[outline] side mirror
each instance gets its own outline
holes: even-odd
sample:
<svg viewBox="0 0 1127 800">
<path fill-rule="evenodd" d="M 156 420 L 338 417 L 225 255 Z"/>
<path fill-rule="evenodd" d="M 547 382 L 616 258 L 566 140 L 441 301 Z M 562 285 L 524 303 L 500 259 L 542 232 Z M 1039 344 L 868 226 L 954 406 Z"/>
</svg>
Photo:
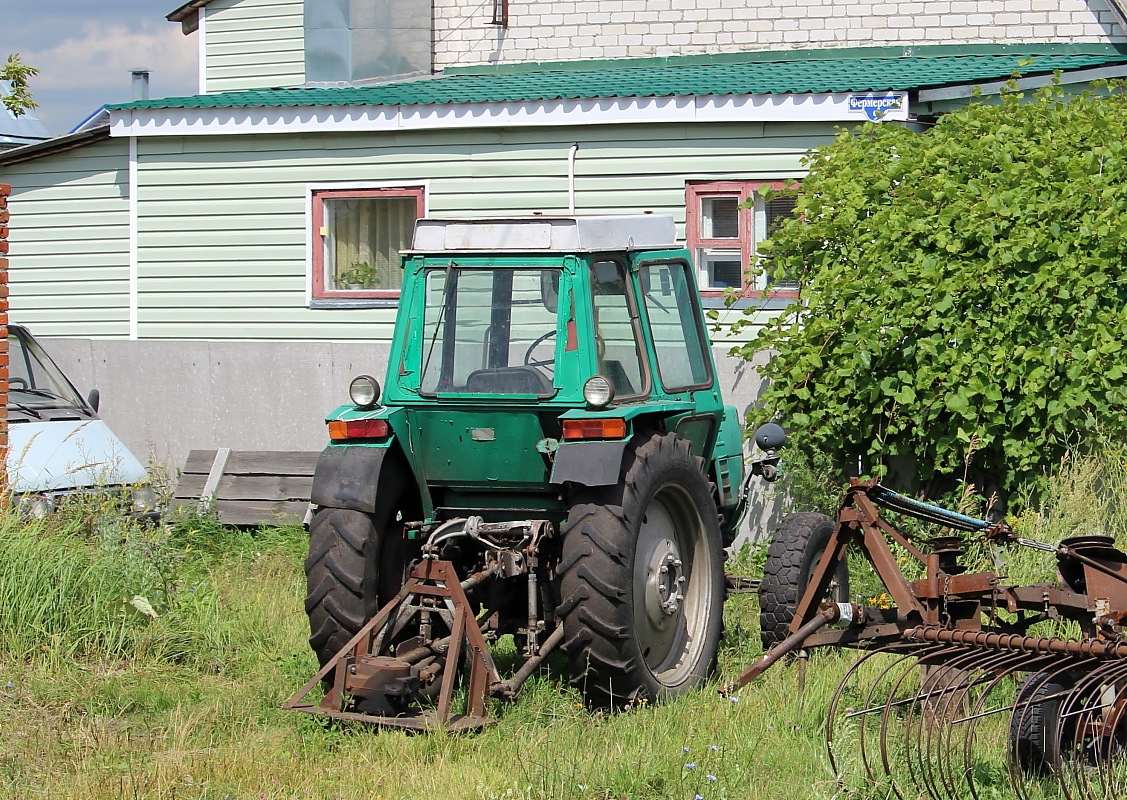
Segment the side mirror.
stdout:
<svg viewBox="0 0 1127 800">
<path fill-rule="evenodd" d="M 758 428 L 753 435 L 753 439 L 760 449 L 768 452 L 780 449 L 784 446 L 787 440 L 786 434 L 782 427 L 774 423 L 766 423 Z"/>
<path fill-rule="evenodd" d="M 99 411 L 100 399 L 100 391 L 96 388 L 90 390 L 86 398 L 89 405 L 96 414 Z"/>
</svg>

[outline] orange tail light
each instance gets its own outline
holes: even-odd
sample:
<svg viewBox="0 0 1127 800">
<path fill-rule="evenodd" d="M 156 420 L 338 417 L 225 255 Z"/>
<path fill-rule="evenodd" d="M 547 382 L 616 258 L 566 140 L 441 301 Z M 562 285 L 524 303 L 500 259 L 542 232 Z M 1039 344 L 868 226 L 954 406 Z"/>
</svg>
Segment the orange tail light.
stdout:
<svg viewBox="0 0 1127 800">
<path fill-rule="evenodd" d="M 626 437 L 626 423 L 624 419 L 618 418 L 601 418 L 597 419 L 563 420 L 563 437 L 564 441 L 579 440 L 608 439 L 620 439 Z"/>
<path fill-rule="evenodd" d="M 368 419 L 366 420 L 335 420 L 328 423 L 330 441 L 341 441 L 362 439 L 369 440 L 379 440 L 387 438 L 390 430 L 386 419 Z"/>
</svg>

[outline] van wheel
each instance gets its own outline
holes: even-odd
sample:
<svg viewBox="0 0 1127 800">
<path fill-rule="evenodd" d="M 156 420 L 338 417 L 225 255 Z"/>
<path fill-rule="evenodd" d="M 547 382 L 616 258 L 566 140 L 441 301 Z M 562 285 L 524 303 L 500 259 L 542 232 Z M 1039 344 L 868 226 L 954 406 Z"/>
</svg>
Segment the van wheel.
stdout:
<svg viewBox="0 0 1127 800">
<path fill-rule="evenodd" d="M 723 553 L 713 488 L 704 472 L 704 461 L 692 453 L 689 443 L 669 432 L 640 437 L 627 449 L 622 485 L 587 491 L 573 503 L 563 529 L 560 615 L 565 631 L 564 646 L 571 663 L 574 683 L 592 706 L 619 706 L 640 698 L 659 699 L 681 695 L 705 681 L 714 671 L 721 630 L 724 594 Z"/>
</svg>

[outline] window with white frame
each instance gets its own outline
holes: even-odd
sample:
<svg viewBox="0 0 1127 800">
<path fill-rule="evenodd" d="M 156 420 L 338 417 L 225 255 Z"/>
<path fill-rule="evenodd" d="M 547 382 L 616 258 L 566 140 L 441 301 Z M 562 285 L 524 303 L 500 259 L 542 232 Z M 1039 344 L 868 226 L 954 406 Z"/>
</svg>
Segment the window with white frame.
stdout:
<svg viewBox="0 0 1127 800">
<path fill-rule="evenodd" d="M 410 246 L 415 221 L 424 215 L 424 187 L 396 187 L 392 188 L 325 188 L 312 190 L 312 270 L 313 298 L 321 299 L 397 298 L 401 287 L 400 251 Z"/>
<path fill-rule="evenodd" d="M 757 255 L 757 244 L 768 237 L 781 220 L 794 215 L 795 198 L 778 196 L 767 199 L 766 192 L 783 188 L 784 182 L 762 181 L 719 181 L 715 182 L 691 182 L 686 185 L 687 220 L 687 241 L 698 269 L 698 280 L 702 292 L 715 294 L 732 289 L 742 292 L 759 291 L 795 291 L 796 285 L 791 282 L 773 282 L 768 286 L 762 276 L 751 277 L 749 269 Z"/>
</svg>

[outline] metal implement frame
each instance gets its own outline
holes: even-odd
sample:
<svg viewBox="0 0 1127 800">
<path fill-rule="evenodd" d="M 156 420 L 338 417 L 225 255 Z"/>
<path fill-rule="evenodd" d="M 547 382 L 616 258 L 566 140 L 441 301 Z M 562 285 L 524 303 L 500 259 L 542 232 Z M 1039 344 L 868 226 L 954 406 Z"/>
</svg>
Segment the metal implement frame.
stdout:
<svg viewBox="0 0 1127 800">
<path fill-rule="evenodd" d="M 1127 794 L 1127 560 L 1107 536 L 1075 537 L 1054 545 L 1018 538 L 1005 523 L 976 519 L 902 496 L 873 481 L 853 481 L 845 493 L 833 530 L 797 604 L 785 638 L 720 691 L 727 694 L 738 690 L 788 654 L 815 647 L 844 646 L 867 651 L 842 680 L 827 711 L 826 738 L 834 770 L 840 772 L 834 752 L 839 706 L 845 693 L 861 698 L 862 710 L 845 709 L 842 719 L 857 718 L 856 739 L 846 743 L 846 751 L 860 755 L 867 781 L 886 777 L 896 798 L 976 796 L 974 746 L 980 720 L 1003 712 L 1010 718 L 1010 743 L 1006 758 L 1011 786 L 1019 797 L 1026 797 L 1030 772 L 1052 773 L 1066 797 L 1106 797 Z M 880 515 L 884 509 L 981 537 L 990 544 L 1032 548 L 1056 555 L 1061 584 L 1010 585 L 994 572 L 967 573 L 961 561 L 963 538 L 957 535 L 915 540 Z M 894 601 L 892 608 L 822 603 L 839 565 L 853 548 L 864 556 Z M 1079 622 L 1085 638 L 1071 639 L 1030 635 L 1032 626 L 1049 619 Z M 897 560 L 896 546 L 922 567 L 923 578 L 909 581 Z M 882 654 L 892 659 L 873 675 L 861 665 Z M 1026 674 L 1015 695 L 995 689 Z M 906 775 L 913 788 L 902 791 L 892 774 Z M 875 743 L 863 720 L 879 719 Z"/>
<path fill-rule="evenodd" d="M 425 558 L 415 568 L 395 599 L 385 606 L 331 659 L 296 693 L 283 705 L 283 709 L 371 723 L 379 726 L 417 730 L 445 729 L 451 731 L 475 730 L 495 722 L 486 712 L 486 694 L 491 684 L 500 683 L 500 678 L 452 563 Z M 433 709 L 415 709 L 415 713 L 379 714 L 349 710 L 355 697 L 366 690 L 393 687 L 395 678 L 413 679 L 402 694 L 412 694 L 424 680 L 406 659 L 396 658 L 390 654 L 393 636 L 421 616 L 429 617 L 425 625 L 442 621 L 449 632 L 448 645 L 438 674 L 426 676 L 440 685 Z M 463 654 L 468 666 L 465 706 L 460 713 L 451 710 L 455 684 Z M 333 682 L 320 703 L 307 702 L 306 698 L 331 673 Z"/>
</svg>

